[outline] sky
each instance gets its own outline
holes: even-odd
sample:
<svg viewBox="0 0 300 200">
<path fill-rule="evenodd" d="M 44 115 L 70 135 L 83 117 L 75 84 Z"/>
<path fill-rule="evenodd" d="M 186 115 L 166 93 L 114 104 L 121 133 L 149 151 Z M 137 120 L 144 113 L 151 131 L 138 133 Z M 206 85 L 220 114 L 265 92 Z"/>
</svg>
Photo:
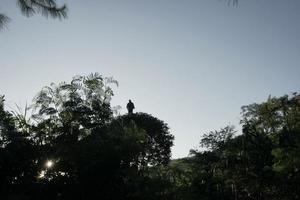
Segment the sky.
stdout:
<svg viewBox="0 0 300 200">
<path fill-rule="evenodd" d="M 69 81 L 74 75 L 86 75 L 96 72 L 108 77 L 112 76 L 119 82 L 119 86 L 114 88 L 115 95 L 112 101 L 112 106 L 122 105 L 121 114 L 126 113 L 126 105 L 129 98 L 133 101 L 137 112 L 146 112 L 166 122 L 175 138 L 172 157 L 178 158 L 187 156 L 191 148 L 198 148 L 202 134 L 212 130 L 217 130 L 229 124 L 235 125 L 239 131 L 240 106 L 265 101 L 269 95 L 280 96 L 299 91 L 300 81 L 300 0 L 240 0 L 238 6 L 229 6 L 222 0 L 78 0 L 59 0 L 68 5 L 68 19 L 62 21 L 44 18 L 38 15 L 29 18 L 22 16 L 13 0 L 0 0 L 0 12 L 9 16 L 11 20 L 6 30 L 0 31 L 0 94 L 5 94 L 7 109 L 15 109 L 17 104 L 23 106 L 31 103 L 33 98 L 42 87 L 52 82 Z"/>
</svg>

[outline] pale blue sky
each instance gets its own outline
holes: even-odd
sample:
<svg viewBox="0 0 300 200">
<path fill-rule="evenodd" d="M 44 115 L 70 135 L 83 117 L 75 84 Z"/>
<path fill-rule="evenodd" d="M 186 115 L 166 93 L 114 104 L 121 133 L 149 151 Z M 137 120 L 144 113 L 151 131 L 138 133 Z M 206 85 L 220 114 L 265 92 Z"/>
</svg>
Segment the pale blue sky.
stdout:
<svg viewBox="0 0 300 200">
<path fill-rule="evenodd" d="M 117 88 L 111 105 L 122 105 L 121 113 L 125 113 L 125 106 L 129 98 L 136 104 L 136 111 L 147 112 L 167 122 L 176 139 L 173 149 L 173 158 L 186 156 L 191 148 L 197 147 L 203 133 L 212 130 L 218 129 L 229 123 L 238 126 L 241 106 L 265 100 L 269 94 L 277 96 L 299 91 L 300 79 L 300 0 L 240 0 L 239 7 L 231 7 L 218 0 L 68 0 L 69 16 L 66 21 L 48 20 L 39 16 L 27 18 L 20 14 L 12 0 L 0 0 L 0 12 L 9 15 L 12 19 L 7 30 L 0 32 L 0 93 L 5 94 L 9 107 L 14 107 L 14 103 L 24 105 L 26 101 L 30 103 L 35 94 L 45 85 L 55 82 L 69 80 L 75 75 L 86 75 L 92 72 L 98 72 L 105 76 L 113 76 L 121 85 Z"/>
</svg>

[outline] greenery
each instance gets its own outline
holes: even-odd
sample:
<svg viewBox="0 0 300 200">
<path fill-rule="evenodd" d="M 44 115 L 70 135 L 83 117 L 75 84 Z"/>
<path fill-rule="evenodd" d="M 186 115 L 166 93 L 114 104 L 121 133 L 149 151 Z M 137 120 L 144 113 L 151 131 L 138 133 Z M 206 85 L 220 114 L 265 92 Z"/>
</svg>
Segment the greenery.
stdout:
<svg viewBox="0 0 300 200">
<path fill-rule="evenodd" d="M 38 13 L 39 13 L 46 17 L 50 17 L 55 18 L 62 19 L 67 17 L 67 9 L 66 5 L 58 6 L 57 5 L 56 0 L 17 0 L 17 4 L 22 14 L 28 17 L 32 16 Z M 4 14 L 0 13 L 0 30 L 4 28 L 10 20 L 10 18 Z M 224 0 L 228 5 L 232 5 L 236 6 L 238 4 L 238 0 Z"/>
<path fill-rule="evenodd" d="M 5 96 L 0 97 L 0 198 L 5 200 L 12 199 L 20 200 L 27 199 L 85 199 L 124 200 L 155 199 L 186 200 L 211 199 L 234 200 L 238 199 L 253 200 L 289 200 L 300 199 L 300 99 L 297 92 L 290 96 L 270 97 L 264 103 L 242 106 L 241 134 L 237 132 L 234 127 L 228 126 L 218 131 L 212 131 L 203 135 L 200 145 L 202 150 L 192 149 L 189 157 L 170 161 L 172 147 L 174 138 L 165 122 L 147 113 L 136 113 L 127 115 L 113 116 L 114 110 L 110 104 L 113 93 L 112 86 L 119 84 L 113 78 L 105 78 L 96 73 L 88 76 L 78 76 L 73 78 L 71 82 L 64 82 L 44 87 L 36 96 L 32 105 L 25 108 L 24 114 L 5 111 Z M 33 115 L 27 116 L 30 110 Z"/>
<path fill-rule="evenodd" d="M 57 6 L 56 1 L 57 0 L 17 0 L 17 5 L 20 9 L 21 13 L 27 17 L 29 17 L 35 14 L 39 13 L 46 17 L 50 17 L 55 18 L 62 19 L 67 17 L 67 9 L 66 5 L 61 6 Z M 4 28 L 10 20 L 10 18 L 4 14 L 0 14 L 0 29 Z"/>
</svg>

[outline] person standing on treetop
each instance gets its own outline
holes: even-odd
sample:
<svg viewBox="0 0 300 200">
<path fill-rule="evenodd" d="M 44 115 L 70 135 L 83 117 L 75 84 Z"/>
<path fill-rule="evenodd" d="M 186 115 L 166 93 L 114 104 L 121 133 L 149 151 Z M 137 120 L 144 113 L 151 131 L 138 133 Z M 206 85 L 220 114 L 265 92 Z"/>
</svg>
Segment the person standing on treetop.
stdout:
<svg viewBox="0 0 300 200">
<path fill-rule="evenodd" d="M 135 107 L 132 101 L 130 99 L 127 105 L 128 114 L 132 114 L 133 112 L 133 110 Z"/>
</svg>

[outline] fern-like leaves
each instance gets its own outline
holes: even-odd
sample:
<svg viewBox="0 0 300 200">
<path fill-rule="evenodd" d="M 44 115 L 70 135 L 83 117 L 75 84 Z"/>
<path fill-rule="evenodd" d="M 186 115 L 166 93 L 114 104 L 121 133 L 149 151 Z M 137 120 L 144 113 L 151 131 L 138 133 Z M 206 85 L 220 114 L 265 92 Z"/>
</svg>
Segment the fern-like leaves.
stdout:
<svg viewBox="0 0 300 200">
<path fill-rule="evenodd" d="M 17 5 L 20 9 L 21 13 L 27 17 L 33 16 L 33 15 L 37 14 L 41 14 L 42 16 L 54 18 L 63 19 L 67 17 L 67 8 L 65 4 L 61 6 L 56 5 L 56 0 L 17 0 Z M 8 23 L 11 19 L 5 15 L 0 13 L 0 30 L 5 28 Z"/>
<path fill-rule="evenodd" d="M 18 2 L 17 3 L 23 15 L 29 17 L 37 13 L 39 13 L 46 17 L 49 17 L 62 19 L 67 17 L 67 9 L 66 5 L 60 6 L 62 7 L 57 6 L 56 1 L 54 0 L 18 0 Z"/>
</svg>

